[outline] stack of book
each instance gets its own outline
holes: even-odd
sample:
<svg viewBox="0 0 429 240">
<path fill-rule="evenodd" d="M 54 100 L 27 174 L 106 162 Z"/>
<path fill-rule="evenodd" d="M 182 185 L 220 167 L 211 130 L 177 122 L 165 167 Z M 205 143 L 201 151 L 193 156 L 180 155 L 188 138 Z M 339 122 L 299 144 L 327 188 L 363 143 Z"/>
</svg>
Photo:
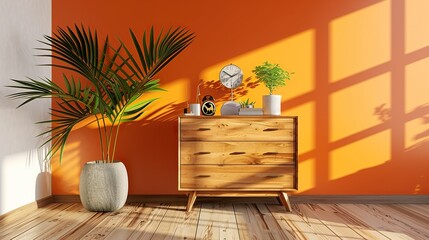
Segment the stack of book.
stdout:
<svg viewBox="0 0 429 240">
<path fill-rule="evenodd" d="M 263 111 L 262 108 L 240 108 L 239 113 L 239 115 L 248 116 L 259 116 L 263 115 Z"/>
</svg>

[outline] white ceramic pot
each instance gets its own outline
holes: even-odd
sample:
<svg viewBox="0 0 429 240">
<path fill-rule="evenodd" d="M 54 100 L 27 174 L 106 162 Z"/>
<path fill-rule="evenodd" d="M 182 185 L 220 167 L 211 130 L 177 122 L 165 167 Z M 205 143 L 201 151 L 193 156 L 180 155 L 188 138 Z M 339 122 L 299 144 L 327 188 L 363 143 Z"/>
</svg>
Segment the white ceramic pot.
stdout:
<svg viewBox="0 0 429 240">
<path fill-rule="evenodd" d="M 228 101 L 224 103 L 221 108 L 221 115 L 239 115 L 239 111 L 241 106 L 239 103 L 232 101 Z"/>
<path fill-rule="evenodd" d="M 128 193 L 128 178 L 127 171 L 124 164 L 121 162 L 105 163 L 87 162 L 81 171 L 79 188 L 80 192 L 80 198 L 83 205 L 88 211 L 99 211 L 106 212 L 115 211 L 123 207 L 126 201 Z"/>
<path fill-rule="evenodd" d="M 263 113 L 264 115 L 279 116 L 281 115 L 281 95 L 263 95 Z"/>
</svg>

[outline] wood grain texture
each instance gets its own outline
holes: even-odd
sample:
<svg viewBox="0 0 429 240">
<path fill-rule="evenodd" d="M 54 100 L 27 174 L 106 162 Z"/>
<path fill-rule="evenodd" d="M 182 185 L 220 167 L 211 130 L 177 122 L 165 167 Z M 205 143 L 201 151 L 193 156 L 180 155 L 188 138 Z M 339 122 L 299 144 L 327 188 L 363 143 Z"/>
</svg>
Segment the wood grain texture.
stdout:
<svg viewBox="0 0 429 240">
<path fill-rule="evenodd" d="M 189 193 L 188 200 L 187 204 L 186 209 L 188 212 L 191 211 L 194 204 L 196 200 L 197 196 L 197 192 L 196 191 L 192 191 L 194 192 Z"/>
<path fill-rule="evenodd" d="M 202 118 L 188 117 L 181 117 L 179 121 L 180 123 L 180 140 L 185 141 L 267 141 L 294 141 L 295 131 L 295 117 L 274 117 L 270 118 L 256 117 L 237 117 L 233 118 L 219 117 Z"/>
<path fill-rule="evenodd" d="M 281 164 L 293 164 L 295 160 L 295 148 L 293 142 L 181 142 L 180 147 L 180 154 L 181 164 L 217 164 L 227 165 L 231 164 L 248 165 Z"/>
<path fill-rule="evenodd" d="M 197 231 L 196 235 L 196 239 L 227 239 L 236 240 L 240 239 L 235 216 L 232 204 L 225 204 L 209 203 L 207 204 L 202 204 L 200 213 L 199 218 Z"/>
<path fill-rule="evenodd" d="M 197 202 L 191 212 L 186 211 L 186 203 L 128 204 L 119 211 L 111 213 L 99 213 L 86 211 L 81 204 L 60 203 L 53 203 L 38 209 L 22 209 L 14 214 L 8 214 L 9 221 L 0 221 L 0 239 L 180 239 L 323 239 L 429 239 L 429 204 L 319 204 L 315 203 L 297 204 L 292 204 L 293 212 L 287 212 L 281 204 L 248 203 L 201 203 Z"/>
<path fill-rule="evenodd" d="M 218 116 L 209 118 L 193 117 L 180 117 L 178 121 L 179 148 L 178 153 L 178 190 L 198 192 L 205 191 L 222 192 L 236 190 L 238 194 L 251 191 L 278 191 L 277 196 L 282 191 L 296 190 L 298 185 L 297 132 L 297 117 L 228 117 Z M 189 210 L 199 193 L 189 196 L 187 209 Z M 291 209 L 286 195 L 280 197 L 286 208 Z"/>
<path fill-rule="evenodd" d="M 181 175 L 180 190 L 199 190 L 216 189 L 220 191 L 227 189 L 259 190 L 268 189 L 292 189 L 294 186 L 294 176 L 295 170 L 293 166 L 283 165 L 269 165 L 251 166 L 247 165 L 243 166 L 238 165 L 225 165 L 221 166 L 211 165 L 181 165 Z"/>
</svg>

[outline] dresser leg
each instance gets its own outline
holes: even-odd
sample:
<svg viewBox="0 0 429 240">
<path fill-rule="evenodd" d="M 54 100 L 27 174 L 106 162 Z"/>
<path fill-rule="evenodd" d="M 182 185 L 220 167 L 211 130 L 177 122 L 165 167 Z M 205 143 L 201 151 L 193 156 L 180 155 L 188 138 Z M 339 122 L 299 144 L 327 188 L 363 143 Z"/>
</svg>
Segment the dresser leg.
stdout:
<svg viewBox="0 0 429 240">
<path fill-rule="evenodd" d="M 197 192 L 195 191 L 193 192 L 191 192 L 188 197 L 187 210 L 187 212 L 190 212 L 191 211 L 197 197 Z"/>
<path fill-rule="evenodd" d="M 286 192 L 280 192 L 279 194 L 279 198 L 281 202 L 289 213 L 290 211 L 291 213 L 292 209 L 288 196 Z"/>
</svg>

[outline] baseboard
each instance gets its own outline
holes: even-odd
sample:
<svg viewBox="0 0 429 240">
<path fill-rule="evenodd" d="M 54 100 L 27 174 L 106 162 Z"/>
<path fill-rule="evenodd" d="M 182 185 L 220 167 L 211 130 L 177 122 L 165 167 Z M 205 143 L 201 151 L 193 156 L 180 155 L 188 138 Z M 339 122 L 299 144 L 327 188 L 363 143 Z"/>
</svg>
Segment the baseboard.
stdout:
<svg viewBox="0 0 429 240">
<path fill-rule="evenodd" d="M 368 204 L 429 204 L 429 195 L 293 195 L 289 197 L 292 203 L 324 203 L 328 204 L 341 203 Z M 187 196 L 183 195 L 129 195 L 127 199 L 127 203 L 166 203 L 170 202 L 183 203 L 187 203 Z M 277 203 L 277 199 L 270 197 L 245 197 L 247 198 L 239 197 L 198 197 L 197 202 L 247 203 Z M 76 203 L 80 202 L 79 195 L 54 195 L 52 198 L 52 202 L 61 203 Z"/>
<path fill-rule="evenodd" d="M 41 208 L 49 204 L 54 203 L 54 198 L 51 194 L 51 196 L 45 197 L 41 199 L 37 200 L 36 201 L 37 207 L 40 208 Z"/>
<path fill-rule="evenodd" d="M 52 196 L 55 203 L 80 203 L 80 196 L 78 195 L 54 195 Z"/>
</svg>

